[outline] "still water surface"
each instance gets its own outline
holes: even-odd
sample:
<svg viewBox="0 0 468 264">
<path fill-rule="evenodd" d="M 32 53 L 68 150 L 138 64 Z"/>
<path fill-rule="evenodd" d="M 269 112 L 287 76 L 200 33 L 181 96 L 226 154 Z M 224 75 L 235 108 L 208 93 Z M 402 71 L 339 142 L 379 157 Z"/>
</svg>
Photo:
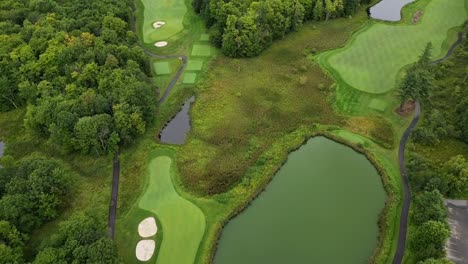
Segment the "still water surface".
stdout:
<svg viewBox="0 0 468 264">
<path fill-rule="evenodd" d="M 384 206 L 386 195 L 379 175 L 371 163 L 362 155 L 347 147 L 323 137 L 317 137 L 311 139 L 298 150 L 290 154 L 288 160 L 262 194 L 241 214 L 228 223 L 221 236 L 214 264 L 282 264 L 289 263 L 354 264 L 367 263 L 377 245 L 378 229 L 378 217 Z"/>
</svg>

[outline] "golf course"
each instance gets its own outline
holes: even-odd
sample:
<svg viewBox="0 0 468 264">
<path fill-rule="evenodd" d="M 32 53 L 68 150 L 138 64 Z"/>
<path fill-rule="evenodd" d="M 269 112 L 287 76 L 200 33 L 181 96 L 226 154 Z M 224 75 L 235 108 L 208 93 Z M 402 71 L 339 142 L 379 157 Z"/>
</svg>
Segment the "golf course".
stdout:
<svg viewBox="0 0 468 264">
<path fill-rule="evenodd" d="M 126 257 L 129 263 L 138 263 L 135 257 L 135 246 L 140 239 L 137 234 L 137 228 L 140 221 L 150 216 L 156 216 L 158 223 L 158 234 L 161 233 L 156 241 L 157 253 L 150 259 L 150 263 L 193 263 L 197 252 L 198 246 L 203 236 L 205 228 L 205 219 L 204 215 L 198 207 L 180 196 L 174 188 L 173 183 L 173 175 L 175 172 L 171 151 L 162 149 L 152 153 L 149 159 L 147 175 L 148 180 L 145 190 L 134 206 L 126 217 L 119 221 L 118 230 L 122 230 L 117 236 L 122 240 L 126 241 L 128 254 Z"/>
<path fill-rule="evenodd" d="M 468 262 L 462 254 L 453 254 L 457 247 L 447 247 L 450 236 L 464 242 L 468 238 L 449 229 L 449 215 L 444 200 L 468 200 L 468 0 L 105 0 L 99 1 L 1 0 L 0 13 L 0 264 L 22 263 L 197 264 L 277 264 L 300 263 L 335 264 L 458 264 Z"/>
<path fill-rule="evenodd" d="M 428 2 L 424 9 L 424 16 L 415 24 L 408 23 L 398 24 L 387 24 L 383 22 L 373 22 L 357 32 L 343 48 L 321 54 L 318 59 L 326 69 L 330 71 L 335 78 L 360 91 L 373 94 L 380 94 L 388 92 L 396 87 L 399 73 L 404 66 L 416 62 L 427 43 L 432 41 L 434 58 L 444 56 L 448 48 L 452 43 L 448 40 L 453 40 L 453 35 L 447 40 L 448 30 L 461 26 L 466 19 L 467 9 L 465 0 L 433 0 Z"/>
</svg>

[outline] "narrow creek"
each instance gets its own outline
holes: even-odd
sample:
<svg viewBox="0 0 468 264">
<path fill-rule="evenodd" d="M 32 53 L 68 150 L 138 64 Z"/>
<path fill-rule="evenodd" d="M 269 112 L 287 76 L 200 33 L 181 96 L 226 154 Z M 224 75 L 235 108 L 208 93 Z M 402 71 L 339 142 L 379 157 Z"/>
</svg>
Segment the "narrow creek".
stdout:
<svg viewBox="0 0 468 264">
<path fill-rule="evenodd" d="M 0 141 L 0 159 L 2 157 L 4 153 L 5 143 L 2 141 Z"/>
<path fill-rule="evenodd" d="M 281 264 L 288 263 L 359 264 L 368 262 L 378 244 L 378 217 L 384 207 L 386 195 L 378 172 L 365 156 L 344 145 L 335 142 L 324 137 L 317 137 L 311 139 L 298 150 L 290 154 L 287 161 L 274 177 L 265 190 L 246 210 L 227 224 L 222 233 L 214 260 L 214 264 L 259 263 Z"/>
<path fill-rule="evenodd" d="M 378 3 L 370 8 L 369 11 L 370 17 L 375 19 L 387 21 L 400 21 L 401 19 L 401 11 L 404 6 L 414 1 L 415 0 L 383 0 Z"/>
<path fill-rule="evenodd" d="M 175 144 L 179 145 L 185 143 L 186 136 L 190 129 L 190 118 L 189 111 L 192 104 L 195 100 L 194 96 L 190 97 L 184 104 L 182 108 L 177 114 L 166 126 L 161 132 L 160 137 L 160 142 L 168 144 Z"/>
</svg>

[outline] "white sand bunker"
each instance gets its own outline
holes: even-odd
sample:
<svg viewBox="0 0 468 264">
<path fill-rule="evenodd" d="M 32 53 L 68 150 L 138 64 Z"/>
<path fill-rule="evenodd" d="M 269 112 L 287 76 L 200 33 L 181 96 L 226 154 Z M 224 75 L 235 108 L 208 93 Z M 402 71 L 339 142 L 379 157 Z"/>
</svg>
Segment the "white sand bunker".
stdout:
<svg viewBox="0 0 468 264">
<path fill-rule="evenodd" d="M 157 47 L 163 47 L 167 45 L 169 43 L 166 41 L 158 41 L 160 42 L 156 42 L 154 45 Z"/>
<path fill-rule="evenodd" d="M 156 29 L 161 27 L 167 23 L 163 21 L 157 21 L 153 23 L 153 27 Z"/>
<path fill-rule="evenodd" d="M 145 238 L 153 236 L 157 233 L 157 227 L 156 222 L 154 217 L 149 217 L 140 222 L 140 223 L 138 227 L 138 232 L 141 237 Z"/>
<path fill-rule="evenodd" d="M 142 240 L 140 241 L 139 241 L 136 247 L 136 256 L 138 260 L 143 261 L 147 261 L 151 259 L 155 250 L 155 241 L 153 240 Z"/>
</svg>

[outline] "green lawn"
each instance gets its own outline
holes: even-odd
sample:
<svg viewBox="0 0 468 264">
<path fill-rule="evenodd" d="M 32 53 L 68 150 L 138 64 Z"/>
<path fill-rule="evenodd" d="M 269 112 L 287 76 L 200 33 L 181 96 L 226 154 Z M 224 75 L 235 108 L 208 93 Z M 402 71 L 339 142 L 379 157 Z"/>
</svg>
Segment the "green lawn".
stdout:
<svg viewBox="0 0 468 264">
<path fill-rule="evenodd" d="M 361 91 L 374 94 L 380 94 L 392 90 L 395 86 L 400 69 L 406 65 L 414 63 L 422 52 L 427 42 L 431 41 L 434 47 L 433 52 L 434 57 L 439 57 L 445 54 L 449 45 L 444 45 L 449 29 L 461 26 L 468 16 L 465 8 L 466 0 L 432 0 L 424 9 L 424 15 L 418 24 L 389 24 L 381 22 L 374 22 L 354 35 L 352 40 L 343 48 L 324 53 L 318 57 L 325 56 L 323 61 L 336 78 Z"/>
<path fill-rule="evenodd" d="M 184 74 L 183 83 L 186 84 L 193 84 L 195 83 L 197 74 L 195 73 L 186 73 Z"/>
<path fill-rule="evenodd" d="M 184 0 L 141 0 L 144 6 L 144 16 L 142 28 L 143 30 L 143 42 L 150 43 L 163 40 L 167 40 L 178 33 L 183 30 L 184 26 L 183 25 L 184 16 L 187 11 L 187 8 Z M 158 29 L 153 28 L 153 23 L 157 21 L 163 21 L 167 23 Z"/>
<path fill-rule="evenodd" d="M 194 60 L 189 60 L 188 63 L 186 70 L 189 71 L 200 71 L 202 68 L 203 64 L 203 60 L 202 60 L 192 59 Z"/>
<path fill-rule="evenodd" d="M 212 55 L 211 52 L 211 46 L 207 44 L 205 45 L 194 45 L 192 51 L 192 56 L 208 56 Z"/>
<path fill-rule="evenodd" d="M 169 67 L 169 62 L 165 61 L 156 61 L 158 62 L 154 62 L 153 65 L 156 75 L 163 75 L 170 74 L 171 72 L 170 65 Z"/>
<path fill-rule="evenodd" d="M 137 226 L 140 221 L 149 216 L 156 216 L 158 220 L 158 232 L 163 231 L 162 235 L 158 235 L 157 243 L 158 251 L 156 255 L 151 259 L 150 263 L 158 263 L 160 264 L 171 263 L 189 264 L 194 262 L 200 242 L 204 234 L 205 228 L 205 217 L 202 211 L 192 203 L 181 197 L 175 189 L 172 180 L 172 176 L 175 170 L 172 166 L 173 161 L 171 155 L 173 153 L 167 150 L 160 149 L 150 154 L 150 159 L 147 170 L 147 185 L 145 190 L 135 205 L 125 217 L 119 221 L 119 226 L 117 235 L 121 245 L 124 240 L 127 249 L 123 250 L 126 263 L 139 263 L 136 259 L 134 255 L 135 246 L 140 239 L 137 234 Z"/>
</svg>

